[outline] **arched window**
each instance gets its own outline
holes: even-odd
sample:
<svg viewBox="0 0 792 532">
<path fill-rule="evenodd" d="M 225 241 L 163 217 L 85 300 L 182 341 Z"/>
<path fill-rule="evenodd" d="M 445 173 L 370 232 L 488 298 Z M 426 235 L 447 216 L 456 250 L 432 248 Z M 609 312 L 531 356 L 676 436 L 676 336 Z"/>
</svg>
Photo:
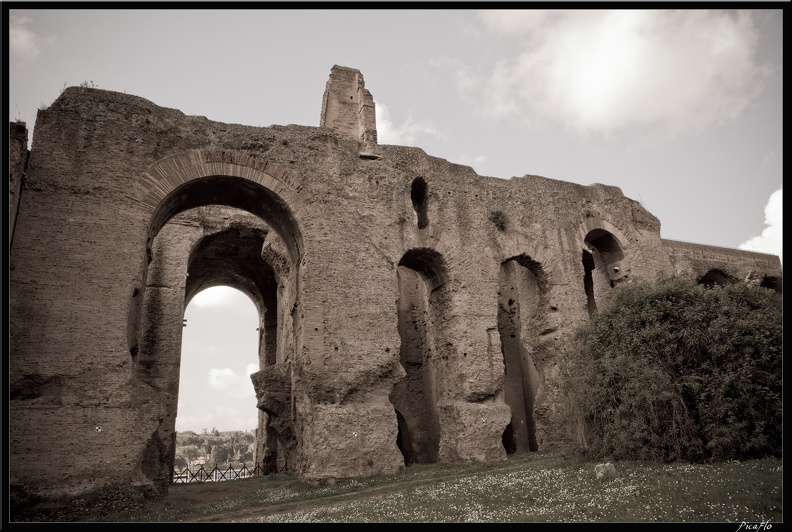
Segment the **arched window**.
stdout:
<svg viewBox="0 0 792 532">
<path fill-rule="evenodd" d="M 427 209 L 428 189 L 428 185 L 423 177 L 418 177 L 413 180 L 411 188 L 411 198 L 414 209 L 417 215 L 417 227 L 420 229 L 427 227 L 429 223 Z"/>
</svg>

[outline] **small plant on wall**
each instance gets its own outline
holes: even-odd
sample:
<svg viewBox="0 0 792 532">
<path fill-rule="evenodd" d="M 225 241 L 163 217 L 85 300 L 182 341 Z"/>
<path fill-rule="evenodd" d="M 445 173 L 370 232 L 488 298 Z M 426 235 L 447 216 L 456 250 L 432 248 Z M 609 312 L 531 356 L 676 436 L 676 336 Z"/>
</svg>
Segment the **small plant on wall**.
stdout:
<svg viewBox="0 0 792 532">
<path fill-rule="evenodd" d="M 502 232 L 506 230 L 507 224 L 507 219 L 506 215 L 503 211 L 499 210 L 490 211 L 488 218 L 495 226 L 498 230 Z"/>
</svg>

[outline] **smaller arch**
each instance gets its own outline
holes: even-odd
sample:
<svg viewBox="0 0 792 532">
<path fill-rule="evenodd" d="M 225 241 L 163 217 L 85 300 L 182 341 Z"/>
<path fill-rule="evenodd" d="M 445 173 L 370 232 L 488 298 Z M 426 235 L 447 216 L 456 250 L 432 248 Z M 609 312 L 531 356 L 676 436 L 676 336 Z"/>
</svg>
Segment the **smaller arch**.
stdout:
<svg viewBox="0 0 792 532">
<path fill-rule="evenodd" d="M 547 280 L 541 264 L 524 253 L 501 262 L 498 282 L 498 302 L 497 323 L 504 366 L 503 390 L 504 400 L 511 410 L 511 422 L 502 435 L 504 447 L 507 453 L 538 451 L 537 431 L 534 410 L 537 393 L 542 379 L 535 357 L 539 350 L 538 331 L 544 329 L 544 317 L 542 311 L 546 306 Z"/>
<path fill-rule="evenodd" d="M 417 227 L 420 229 L 424 229 L 429 225 L 428 214 L 428 185 L 425 179 L 419 176 L 413 180 L 411 187 L 411 198 L 414 209 L 417 215 Z"/>
<path fill-rule="evenodd" d="M 581 223 L 578 229 L 578 233 L 582 249 L 590 251 L 596 262 L 596 269 L 607 279 L 612 288 L 621 281 L 628 282 L 631 274 L 631 265 L 626 257 L 625 248 L 627 243 L 639 241 L 642 237 L 633 227 L 627 226 L 623 232 L 605 218 L 597 216 L 590 216 Z"/>
<path fill-rule="evenodd" d="M 258 227 L 248 227 L 241 225 L 235 225 L 205 236 L 197 241 L 190 253 L 187 268 L 187 280 L 185 294 L 185 305 L 187 305 L 194 295 L 211 286 L 222 284 L 230 286 L 250 295 L 259 308 L 261 302 L 256 302 L 272 282 L 277 282 L 277 277 L 272 267 L 261 255 L 261 250 L 269 230 Z"/>
<path fill-rule="evenodd" d="M 247 386 L 253 392 L 253 384 L 245 370 L 250 370 L 252 365 L 259 366 L 258 343 L 258 333 L 254 330 L 261 319 L 261 312 L 254 298 L 244 290 L 228 285 L 217 284 L 200 290 L 185 309 L 186 324 L 179 359 L 178 413 L 175 421 L 177 425 L 188 417 L 193 417 L 212 410 L 215 405 L 210 403 L 212 394 L 217 392 L 208 390 L 203 375 L 212 367 L 230 368 L 243 382 L 234 382 L 234 387 Z M 245 397 L 227 397 L 248 419 L 244 425 L 232 426 L 219 430 L 247 430 L 255 426 L 258 421 L 258 411 L 255 398 L 252 394 Z M 216 320 L 218 305 L 229 307 L 228 298 L 233 298 L 233 319 L 226 322 Z M 206 349 L 208 345 L 220 348 L 220 352 Z M 232 419 L 223 417 L 219 423 L 231 423 Z M 257 367 L 251 370 L 258 371 Z"/>
<path fill-rule="evenodd" d="M 584 240 L 585 246 L 592 256 L 595 264 L 594 268 L 599 270 L 612 288 L 620 281 L 629 276 L 631 270 L 629 261 L 625 260 L 625 254 L 619 238 L 609 231 L 602 229 L 593 229 L 586 236 Z"/>
<path fill-rule="evenodd" d="M 782 291 L 782 281 L 780 277 L 772 276 L 764 276 L 759 286 L 773 290 L 776 292 L 781 293 Z"/>
<path fill-rule="evenodd" d="M 433 463 L 439 461 L 441 429 L 437 404 L 442 388 L 438 361 L 443 358 L 446 341 L 442 324 L 449 313 L 447 294 L 441 288 L 449 279 L 448 269 L 442 254 L 430 248 L 414 248 L 405 253 L 399 262 L 396 274 L 399 297 L 396 302 L 397 317 L 397 327 L 401 340 L 399 359 L 406 375 L 393 386 L 389 398 L 397 413 L 398 428 L 397 443 L 404 457 L 405 465 L 416 463 Z"/>
<path fill-rule="evenodd" d="M 736 283 L 738 279 L 726 273 L 719 269 L 713 268 L 708 271 L 703 275 L 698 278 L 696 282 L 709 288 L 716 286 L 724 286 Z"/>
<path fill-rule="evenodd" d="M 539 288 L 544 292 L 546 292 L 548 288 L 548 280 L 543 265 L 538 261 L 526 254 L 522 253 L 502 261 L 502 264 L 512 261 L 529 270 L 535 277 Z"/>
<path fill-rule="evenodd" d="M 499 236 L 500 250 L 493 258 L 500 264 L 512 259 L 525 256 L 541 265 L 543 275 L 549 285 L 554 284 L 553 279 L 555 279 L 564 268 L 561 264 L 557 254 L 547 248 L 543 243 L 530 239 L 516 231 L 510 234 Z"/>
<path fill-rule="evenodd" d="M 201 225 L 204 235 L 195 242 L 190 250 L 187 262 L 187 277 L 185 285 L 185 310 L 194 296 L 210 287 L 225 286 L 238 290 L 252 300 L 258 312 L 258 324 L 256 328 L 258 339 L 258 371 L 252 375 L 256 397 L 260 400 L 260 391 L 272 381 L 263 381 L 260 375 L 279 375 L 277 368 L 281 335 L 283 305 L 279 298 L 279 275 L 276 268 L 268 260 L 271 255 L 263 254 L 262 250 L 266 242 L 271 240 L 276 233 L 260 218 L 240 210 L 227 207 L 205 206 L 198 211 L 209 216 Z M 291 425 L 288 417 L 280 418 L 262 405 L 257 405 L 259 409 L 256 432 L 254 462 L 263 468 L 266 474 L 275 472 L 280 467 L 288 467 L 290 450 L 294 444 Z M 277 389 L 288 396 L 288 387 L 281 386 Z"/>
<path fill-rule="evenodd" d="M 415 248 L 406 252 L 398 263 L 398 266 L 404 266 L 413 270 L 421 274 L 424 278 L 428 288 L 432 291 L 446 283 L 449 279 L 448 269 L 446 265 L 445 261 L 440 253 L 430 248 Z"/>
<path fill-rule="evenodd" d="M 596 249 L 606 264 L 611 264 L 620 261 L 624 259 L 624 254 L 621 243 L 612 233 L 604 229 L 593 229 L 585 237 L 584 242 L 589 246 Z"/>
<path fill-rule="evenodd" d="M 597 306 L 619 282 L 628 281 L 630 269 L 620 239 L 610 231 L 601 227 L 595 227 L 587 232 L 584 238 L 581 260 L 584 272 L 583 281 L 583 286 L 586 297 L 588 315 L 592 318 L 597 312 Z"/>
</svg>

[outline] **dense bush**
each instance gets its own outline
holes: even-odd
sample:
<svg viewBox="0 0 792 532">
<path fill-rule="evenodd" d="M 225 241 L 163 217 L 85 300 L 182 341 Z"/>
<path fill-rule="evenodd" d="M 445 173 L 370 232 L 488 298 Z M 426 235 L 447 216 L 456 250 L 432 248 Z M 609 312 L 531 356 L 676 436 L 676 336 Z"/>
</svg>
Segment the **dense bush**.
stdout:
<svg viewBox="0 0 792 532">
<path fill-rule="evenodd" d="M 494 210 L 489 213 L 488 218 L 496 227 L 499 231 L 503 232 L 507 229 L 508 220 L 506 215 L 503 211 L 499 210 Z"/>
<path fill-rule="evenodd" d="M 569 426 L 578 428 L 574 440 L 584 454 L 592 458 L 708 461 L 781 455 L 782 447 L 782 315 L 780 294 L 767 289 L 738 283 L 722 287 L 707 288 L 684 279 L 670 277 L 655 284 L 637 283 L 619 287 L 598 314 L 578 330 L 562 365 L 562 408 Z"/>
</svg>

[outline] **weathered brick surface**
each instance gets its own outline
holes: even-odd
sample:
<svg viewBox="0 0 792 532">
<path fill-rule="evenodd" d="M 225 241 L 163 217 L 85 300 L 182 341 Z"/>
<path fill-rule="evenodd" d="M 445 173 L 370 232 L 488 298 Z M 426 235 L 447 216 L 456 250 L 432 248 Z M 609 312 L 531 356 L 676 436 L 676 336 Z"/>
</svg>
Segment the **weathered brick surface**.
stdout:
<svg viewBox="0 0 792 532">
<path fill-rule="evenodd" d="M 9 130 L 9 224 L 9 241 L 12 239 L 23 177 L 25 173 L 27 162 L 29 152 L 27 148 L 28 138 L 28 131 L 24 122 L 11 122 Z"/>
<path fill-rule="evenodd" d="M 11 482 L 43 494 L 67 494 L 120 481 L 166 490 L 173 452 L 182 317 L 186 301 L 203 288 L 220 283 L 241 288 L 256 302 L 262 321 L 261 371 L 253 376 L 261 410 L 256 460 L 270 469 L 291 471 L 310 481 L 398 471 L 410 455 L 416 461 L 500 460 L 507 455 L 502 436 L 513 420 L 530 421 L 531 431 L 516 438 L 521 448 L 552 445 L 553 394 L 559 349 L 571 332 L 619 284 L 679 272 L 699 279 L 714 268 L 739 280 L 751 280 L 781 290 L 781 267 L 777 257 L 662 241 L 658 220 L 614 186 L 584 186 L 531 175 L 505 180 L 477 175 L 472 169 L 430 156 L 418 148 L 377 145 L 372 103 L 359 71 L 334 67 L 323 105 L 323 127 L 279 126 L 261 128 L 219 123 L 164 108 L 138 97 L 88 88 L 68 88 L 50 108 L 39 112 L 28 166 L 14 165 L 11 178 L 22 185 L 13 233 L 10 312 Z M 504 231 L 489 220 L 493 210 L 506 214 Z M 504 380 L 506 363 L 523 373 L 520 379 Z M 349 107 L 332 99 L 352 95 Z M 514 417 L 508 403 L 525 405 Z"/>
</svg>

